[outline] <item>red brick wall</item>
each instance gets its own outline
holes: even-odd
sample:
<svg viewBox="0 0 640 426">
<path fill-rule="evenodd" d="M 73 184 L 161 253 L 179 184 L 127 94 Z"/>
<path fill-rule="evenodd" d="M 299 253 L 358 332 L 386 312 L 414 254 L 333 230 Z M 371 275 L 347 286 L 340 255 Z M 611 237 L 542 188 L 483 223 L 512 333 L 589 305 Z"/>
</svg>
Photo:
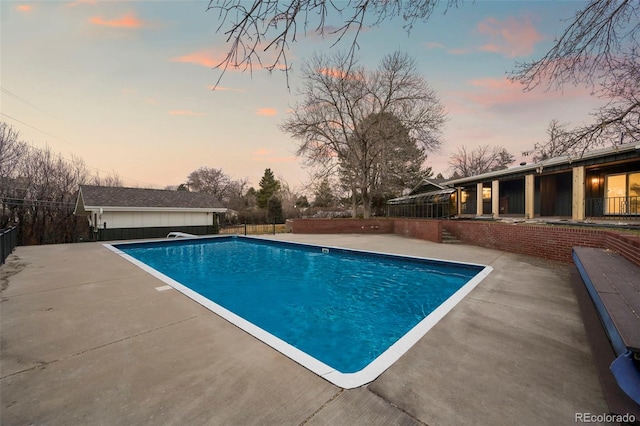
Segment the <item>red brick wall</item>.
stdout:
<svg viewBox="0 0 640 426">
<path fill-rule="evenodd" d="M 452 220 L 390 219 L 378 218 L 376 219 L 295 219 L 286 222 L 294 233 L 371 233 L 378 234 L 391 233 L 436 242 L 442 242 L 441 230 L 445 229 L 464 243 L 510 252 L 567 262 L 572 262 L 572 248 L 576 246 L 605 248 L 613 250 L 640 266 L 640 237 L 586 227 L 565 227 L 554 225 L 534 225 L 487 222 L 475 220 Z"/>
<path fill-rule="evenodd" d="M 608 230 L 605 234 L 605 246 L 610 249 L 615 251 L 625 257 L 632 262 L 640 266 L 640 236 L 626 235 L 615 233 Z"/>
<path fill-rule="evenodd" d="M 442 242 L 442 222 L 438 220 L 403 219 L 394 219 L 394 225 L 393 232 L 396 234 L 430 241 L 440 243 Z"/>
<path fill-rule="evenodd" d="M 571 255 L 573 246 L 598 247 L 605 248 L 604 231 L 585 228 L 574 228 L 546 225 L 532 225 L 497 223 L 472 221 L 450 221 L 444 223 L 443 227 L 463 242 L 489 248 L 567 262 L 573 261 Z"/>
<path fill-rule="evenodd" d="M 465 243 L 506 251 L 566 262 L 572 262 L 572 247 L 577 246 L 603 248 L 614 250 L 634 263 L 640 266 L 640 237 L 622 234 L 612 231 L 583 227 L 565 227 L 553 225 L 532 225 L 497 223 L 473 221 L 443 221 L 443 228 L 447 230 Z"/>
<path fill-rule="evenodd" d="M 349 233 L 378 234 L 393 233 L 394 220 L 385 218 L 365 219 L 296 219 L 287 221 L 291 226 L 292 233 L 313 234 Z"/>
</svg>

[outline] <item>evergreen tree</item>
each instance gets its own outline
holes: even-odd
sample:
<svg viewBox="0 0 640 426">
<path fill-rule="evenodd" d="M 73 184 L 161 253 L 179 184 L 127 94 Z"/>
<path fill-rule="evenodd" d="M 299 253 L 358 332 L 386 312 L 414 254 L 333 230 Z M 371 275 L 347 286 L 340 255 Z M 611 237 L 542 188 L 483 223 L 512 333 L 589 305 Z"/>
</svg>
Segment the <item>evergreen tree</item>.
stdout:
<svg viewBox="0 0 640 426">
<path fill-rule="evenodd" d="M 267 221 L 270 223 L 285 223 L 283 212 L 282 203 L 279 197 L 273 195 L 268 199 L 267 208 Z"/>
<path fill-rule="evenodd" d="M 319 207 L 329 207 L 333 205 L 334 201 L 334 197 L 329 180 L 326 178 L 321 181 L 321 182 L 317 188 L 315 194 L 314 206 Z"/>
<path fill-rule="evenodd" d="M 296 207 L 301 208 L 309 207 L 310 205 L 306 196 L 304 195 L 302 195 L 297 198 L 295 202 Z"/>
<path fill-rule="evenodd" d="M 267 208 L 268 203 L 270 198 L 280 189 L 280 182 L 276 180 L 274 175 L 270 168 L 267 168 L 259 184 L 260 188 L 257 192 L 257 206 L 263 209 Z"/>
</svg>

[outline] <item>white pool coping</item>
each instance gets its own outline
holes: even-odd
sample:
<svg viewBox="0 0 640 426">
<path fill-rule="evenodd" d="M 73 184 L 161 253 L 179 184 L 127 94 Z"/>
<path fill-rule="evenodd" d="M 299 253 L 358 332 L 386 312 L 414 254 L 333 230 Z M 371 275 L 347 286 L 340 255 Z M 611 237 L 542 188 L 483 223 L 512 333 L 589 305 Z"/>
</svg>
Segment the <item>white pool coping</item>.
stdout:
<svg viewBox="0 0 640 426">
<path fill-rule="evenodd" d="M 483 267 L 483 269 L 433 311 L 363 369 L 354 373 L 343 373 L 333 368 L 212 301 L 142 262 L 123 252 L 113 245 L 136 244 L 146 242 L 159 242 L 176 241 L 175 239 L 165 240 L 142 241 L 102 244 L 107 248 L 223 318 L 280 352 L 294 361 L 341 388 L 350 389 L 362 386 L 373 381 L 392 365 L 414 345 L 489 274 L 493 270 L 492 266 L 430 258 L 360 250 L 329 246 L 317 246 L 318 247 L 353 252 L 379 254 L 394 257 L 427 260 L 460 265 L 467 265 Z M 258 238 L 263 241 L 273 241 L 282 245 L 282 241 Z M 314 246 L 310 244 L 288 243 L 293 245 Z"/>
</svg>

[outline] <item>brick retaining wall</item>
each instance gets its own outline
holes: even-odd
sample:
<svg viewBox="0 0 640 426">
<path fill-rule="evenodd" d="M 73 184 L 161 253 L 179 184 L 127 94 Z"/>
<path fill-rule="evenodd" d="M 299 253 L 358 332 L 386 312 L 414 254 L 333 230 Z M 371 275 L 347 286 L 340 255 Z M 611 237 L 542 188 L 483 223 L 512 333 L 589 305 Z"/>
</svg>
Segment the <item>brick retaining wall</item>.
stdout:
<svg viewBox="0 0 640 426">
<path fill-rule="evenodd" d="M 438 220 L 403 219 L 394 219 L 394 233 L 399 235 L 426 240 L 439 243 L 442 243 L 442 221 Z"/>
<path fill-rule="evenodd" d="M 575 246 L 605 248 L 613 250 L 640 266 L 640 236 L 622 234 L 613 231 L 586 227 L 568 227 L 553 225 L 514 224 L 473 220 L 435 220 L 413 219 L 392 219 L 379 218 L 375 219 L 296 219 L 286 221 L 293 233 L 325 233 L 396 234 L 441 243 L 443 228 L 465 243 L 499 250 L 566 262 L 572 262 L 571 249 Z"/>
<path fill-rule="evenodd" d="M 394 219 L 381 218 L 365 219 L 327 219 L 323 218 L 319 219 L 313 218 L 308 219 L 288 219 L 286 225 L 293 233 L 310 234 L 330 234 L 334 233 L 338 234 L 345 233 L 372 234 L 393 234 Z"/>
<path fill-rule="evenodd" d="M 573 246 L 594 247 L 605 248 L 604 233 L 606 231 L 581 228 L 572 228 L 544 225 L 532 225 L 465 221 L 451 221 L 444 224 L 445 229 L 462 241 L 469 244 L 477 245 L 489 248 L 567 262 L 572 261 L 571 252 Z"/>
</svg>

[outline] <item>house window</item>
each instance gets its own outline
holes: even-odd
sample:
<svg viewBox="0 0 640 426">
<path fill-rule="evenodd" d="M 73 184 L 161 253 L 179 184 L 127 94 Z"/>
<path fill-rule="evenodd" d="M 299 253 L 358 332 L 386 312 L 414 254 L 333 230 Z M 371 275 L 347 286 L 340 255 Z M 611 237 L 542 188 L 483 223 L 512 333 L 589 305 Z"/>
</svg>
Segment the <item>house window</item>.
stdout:
<svg viewBox="0 0 640 426">
<path fill-rule="evenodd" d="M 623 174 L 609 175 L 605 177 L 605 188 L 607 200 L 605 204 L 606 208 L 605 214 L 640 214 L 640 172 L 632 172 Z"/>
<path fill-rule="evenodd" d="M 483 187 L 482 192 L 482 197 L 484 202 L 492 201 L 491 200 L 491 187 Z"/>
</svg>

